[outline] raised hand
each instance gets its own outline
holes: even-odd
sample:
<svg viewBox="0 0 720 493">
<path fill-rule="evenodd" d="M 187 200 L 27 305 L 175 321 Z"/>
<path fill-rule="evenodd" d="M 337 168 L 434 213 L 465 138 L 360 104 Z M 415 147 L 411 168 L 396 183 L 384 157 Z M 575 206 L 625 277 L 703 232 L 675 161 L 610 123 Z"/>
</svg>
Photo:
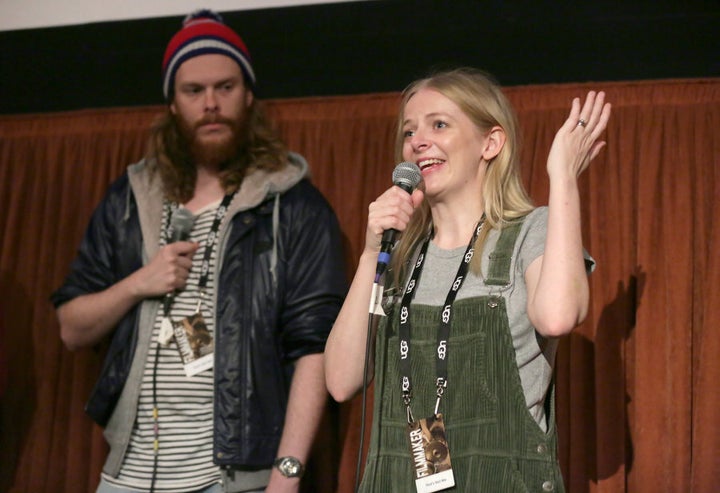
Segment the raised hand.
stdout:
<svg viewBox="0 0 720 493">
<path fill-rule="evenodd" d="M 581 108 L 579 97 L 573 100 L 570 113 L 567 119 L 556 134 L 548 157 L 547 170 L 550 178 L 577 178 L 588 166 L 607 142 L 598 139 L 607 126 L 611 111 L 611 104 L 605 102 L 605 92 L 590 91 L 587 95 L 584 103 Z"/>
</svg>

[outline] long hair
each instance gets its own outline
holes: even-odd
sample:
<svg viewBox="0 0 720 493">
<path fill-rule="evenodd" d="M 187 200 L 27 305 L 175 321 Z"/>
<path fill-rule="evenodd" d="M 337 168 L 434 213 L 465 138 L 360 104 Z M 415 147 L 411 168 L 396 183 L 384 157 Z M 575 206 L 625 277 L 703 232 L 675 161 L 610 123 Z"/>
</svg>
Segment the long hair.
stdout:
<svg viewBox="0 0 720 493">
<path fill-rule="evenodd" d="M 505 132 L 506 140 L 500 152 L 488 164 L 482 187 L 483 207 L 486 218 L 484 227 L 474 246 L 475 253 L 471 267 L 474 272 L 479 273 L 483 249 L 490 229 L 501 229 L 505 223 L 524 216 L 530 212 L 534 207 L 522 183 L 519 167 L 520 143 L 517 118 L 514 110 L 498 85 L 489 74 L 473 68 L 460 68 L 440 72 L 412 83 L 402 92 L 397 129 L 395 151 L 396 159 L 401 161 L 404 139 L 403 123 L 405 107 L 410 99 L 421 89 L 433 89 L 453 101 L 484 135 L 494 126 L 500 126 Z M 424 199 L 419 208 L 413 215 L 404 233 L 391 262 L 394 283 L 400 283 L 405 279 L 406 262 L 419 243 L 426 237 L 432 225 L 432 218 L 428 201 Z"/>
<path fill-rule="evenodd" d="M 272 127 L 265 113 L 261 102 L 254 98 L 248 109 L 245 120 L 239 129 L 240 144 L 234 157 L 221 165 L 220 181 L 227 194 L 237 190 L 245 176 L 259 169 L 270 171 L 278 170 L 287 165 L 288 150 Z M 152 168 L 160 177 L 165 195 L 168 200 L 180 203 L 188 202 L 193 196 L 197 174 L 196 167 L 187 138 L 183 136 L 179 123 L 169 107 L 156 121 L 151 128 L 146 157 Z"/>
</svg>

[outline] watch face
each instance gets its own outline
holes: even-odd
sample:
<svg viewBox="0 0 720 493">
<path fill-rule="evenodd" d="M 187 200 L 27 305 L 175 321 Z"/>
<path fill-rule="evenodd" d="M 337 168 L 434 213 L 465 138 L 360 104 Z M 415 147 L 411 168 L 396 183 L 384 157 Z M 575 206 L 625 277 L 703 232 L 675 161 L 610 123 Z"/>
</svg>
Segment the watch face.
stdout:
<svg viewBox="0 0 720 493">
<path fill-rule="evenodd" d="M 284 476 L 289 477 L 300 477 L 303 472 L 303 466 L 301 462 L 297 459 L 292 457 L 284 457 L 276 461 L 276 465 L 278 469 Z"/>
<path fill-rule="evenodd" d="M 283 468 L 285 471 L 287 475 L 294 475 L 298 474 L 300 469 L 299 465 L 288 459 L 286 459 L 283 463 Z"/>
</svg>

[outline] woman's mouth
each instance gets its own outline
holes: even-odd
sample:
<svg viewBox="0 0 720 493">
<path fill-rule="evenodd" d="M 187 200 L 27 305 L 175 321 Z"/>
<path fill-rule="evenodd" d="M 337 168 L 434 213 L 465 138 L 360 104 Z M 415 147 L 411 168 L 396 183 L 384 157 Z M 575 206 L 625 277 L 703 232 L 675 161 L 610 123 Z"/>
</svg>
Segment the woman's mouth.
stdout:
<svg viewBox="0 0 720 493">
<path fill-rule="evenodd" d="M 434 167 L 444 164 L 444 160 L 439 159 L 435 158 L 430 158 L 428 159 L 421 160 L 417 162 L 417 164 L 422 172 L 428 171 Z"/>
</svg>

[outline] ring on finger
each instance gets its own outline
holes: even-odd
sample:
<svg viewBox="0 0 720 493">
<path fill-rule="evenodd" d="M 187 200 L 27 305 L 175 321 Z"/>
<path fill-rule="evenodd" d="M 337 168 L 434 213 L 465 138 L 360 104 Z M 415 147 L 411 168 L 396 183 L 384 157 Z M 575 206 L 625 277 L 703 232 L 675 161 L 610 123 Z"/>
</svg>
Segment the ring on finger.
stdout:
<svg viewBox="0 0 720 493">
<path fill-rule="evenodd" d="M 587 123 L 587 121 L 581 118 L 578 121 L 577 126 L 584 127 L 586 127 Z"/>
</svg>

